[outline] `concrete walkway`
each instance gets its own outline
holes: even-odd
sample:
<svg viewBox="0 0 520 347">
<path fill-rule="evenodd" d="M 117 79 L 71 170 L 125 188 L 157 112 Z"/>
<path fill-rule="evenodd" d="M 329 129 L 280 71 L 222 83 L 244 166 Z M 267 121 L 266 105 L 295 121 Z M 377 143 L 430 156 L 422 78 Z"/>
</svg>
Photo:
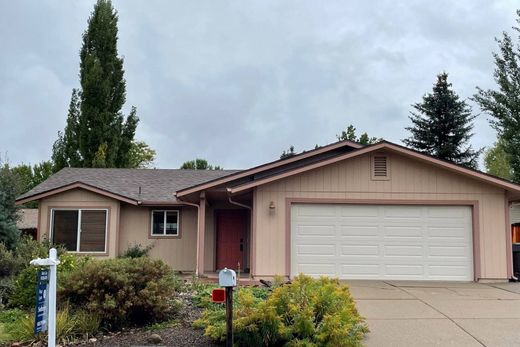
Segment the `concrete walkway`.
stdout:
<svg viewBox="0 0 520 347">
<path fill-rule="evenodd" d="M 481 346 L 520 346 L 520 283 L 485 284 L 469 283 L 389 281 L 347 281 L 361 315 L 366 318 L 371 331 L 365 340 L 366 346 Z"/>
</svg>

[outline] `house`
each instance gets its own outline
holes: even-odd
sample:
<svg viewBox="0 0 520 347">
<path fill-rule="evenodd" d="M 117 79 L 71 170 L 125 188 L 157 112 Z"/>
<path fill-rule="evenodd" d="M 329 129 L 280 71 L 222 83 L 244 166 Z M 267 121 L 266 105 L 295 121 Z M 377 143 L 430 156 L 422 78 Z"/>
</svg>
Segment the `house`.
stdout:
<svg viewBox="0 0 520 347">
<path fill-rule="evenodd" d="M 386 141 L 367 146 L 347 141 L 340 141 L 317 149 L 241 171 L 146 170 L 130 169 L 64 169 L 17 199 L 19 204 L 31 201 L 39 201 L 38 239 L 49 238 L 73 251 L 104 257 L 115 257 L 133 244 L 152 245 L 151 255 L 162 259 L 178 270 L 195 272 L 199 275 L 209 275 L 224 267 L 240 269 L 255 279 L 281 275 L 290 277 L 302 272 L 313 275 L 328 275 L 351 279 L 446 280 L 462 281 L 483 280 L 506 280 L 512 276 L 512 250 L 510 206 L 520 199 L 520 186 L 505 180 L 434 158 Z"/>
<path fill-rule="evenodd" d="M 32 237 L 30 238 L 36 239 L 37 235 L 38 217 L 38 209 L 32 208 L 23 208 L 19 210 L 19 218 L 16 224 L 18 229 L 22 235 L 26 235 Z"/>
</svg>

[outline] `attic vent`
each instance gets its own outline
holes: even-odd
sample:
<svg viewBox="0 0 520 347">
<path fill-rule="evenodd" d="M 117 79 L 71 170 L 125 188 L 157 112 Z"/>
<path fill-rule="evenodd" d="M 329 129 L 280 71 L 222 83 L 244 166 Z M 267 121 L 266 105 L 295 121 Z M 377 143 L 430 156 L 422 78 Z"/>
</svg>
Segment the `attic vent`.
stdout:
<svg viewBox="0 0 520 347">
<path fill-rule="evenodd" d="M 389 177 L 388 166 L 388 157 L 385 155 L 374 155 L 373 158 L 373 165 L 372 178 L 377 180 L 378 179 L 388 179 Z"/>
</svg>

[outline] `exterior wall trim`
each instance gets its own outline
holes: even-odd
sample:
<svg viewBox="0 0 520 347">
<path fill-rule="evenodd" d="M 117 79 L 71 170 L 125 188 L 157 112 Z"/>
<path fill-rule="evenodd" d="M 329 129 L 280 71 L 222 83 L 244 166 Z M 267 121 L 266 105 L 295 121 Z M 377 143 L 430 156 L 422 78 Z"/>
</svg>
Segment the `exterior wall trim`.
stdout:
<svg viewBox="0 0 520 347">
<path fill-rule="evenodd" d="M 286 197 L 285 219 L 286 264 L 285 268 L 287 277 L 290 278 L 291 274 L 291 208 L 292 204 L 331 204 L 372 205 L 427 205 L 450 206 L 468 206 L 472 208 L 472 231 L 473 253 L 474 281 L 481 279 L 480 233 L 479 212 L 479 202 L 476 200 L 408 200 L 386 199 L 345 199 L 323 198 L 298 198 Z"/>
</svg>

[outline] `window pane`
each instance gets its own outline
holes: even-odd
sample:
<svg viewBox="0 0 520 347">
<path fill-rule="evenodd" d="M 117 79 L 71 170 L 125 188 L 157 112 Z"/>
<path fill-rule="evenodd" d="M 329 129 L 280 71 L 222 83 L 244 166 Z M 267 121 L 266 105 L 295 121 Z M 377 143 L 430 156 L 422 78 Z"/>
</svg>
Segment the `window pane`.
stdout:
<svg viewBox="0 0 520 347">
<path fill-rule="evenodd" d="M 80 251 L 85 252 L 105 252 L 106 220 L 106 211 L 102 210 L 82 210 L 81 215 L 81 222 L 80 245 Z"/>
<path fill-rule="evenodd" d="M 178 215 L 177 211 L 167 211 L 166 214 L 166 234 L 169 235 L 177 235 L 178 225 Z"/>
<path fill-rule="evenodd" d="M 77 251 L 77 237 L 78 215 L 78 210 L 54 210 L 53 227 L 53 238 L 52 242 L 56 244 L 61 244 L 65 246 L 67 250 L 72 251 Z"/>
<path fill-rule="evenodd" d="M 152 217 L 153 218 L 152 225 L 152 234 L 164 235 L 164 211 L 154 211 Z"/>
</svg>

